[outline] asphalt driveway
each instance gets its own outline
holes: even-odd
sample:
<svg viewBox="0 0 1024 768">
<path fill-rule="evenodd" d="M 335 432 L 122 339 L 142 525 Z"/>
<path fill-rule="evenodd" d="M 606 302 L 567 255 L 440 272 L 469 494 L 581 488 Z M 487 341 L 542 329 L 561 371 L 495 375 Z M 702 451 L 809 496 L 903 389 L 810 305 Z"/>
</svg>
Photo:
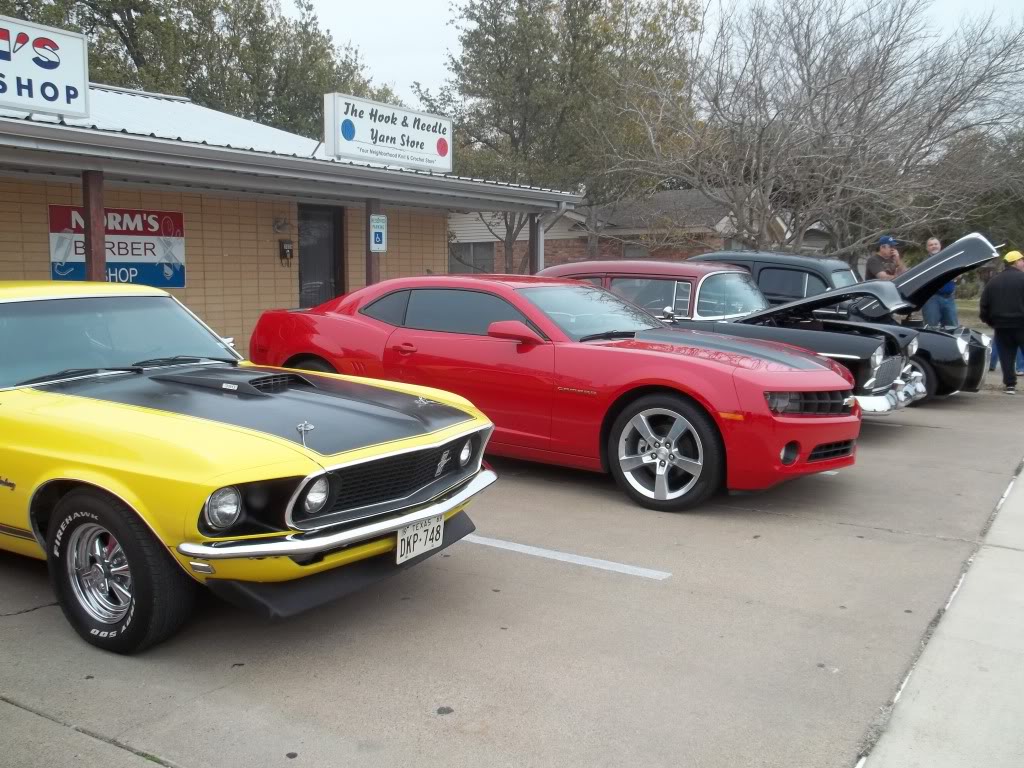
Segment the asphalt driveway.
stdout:
<svg viewBox="0 0 1024 768">
<path fill-rule="evenodd" d="M 267 623 L 208 598 L 183 633 L 139 658 L 106 655 L 78 641 L 53 603 L 42 564 L 0 554 L 0 733 L 4 734 L 0 765 L 43 766 L 74 764 L 209 766 L 582 766 L 817 767 L 851 766 L 874 733 L 936 614 L 942 608 L 1024 452 L 1020 403 L 999 393 L 960 396 L 865 424 L 856 468 L 805 479 L 762 494 L 723 498 L 695 513 L 672 516 L 631 507 L 605 477 L 515 462 L 496 463 L 502 480 L 473 507 L 478 537 L 363 594 L 285 623 Z"/>
</svg>

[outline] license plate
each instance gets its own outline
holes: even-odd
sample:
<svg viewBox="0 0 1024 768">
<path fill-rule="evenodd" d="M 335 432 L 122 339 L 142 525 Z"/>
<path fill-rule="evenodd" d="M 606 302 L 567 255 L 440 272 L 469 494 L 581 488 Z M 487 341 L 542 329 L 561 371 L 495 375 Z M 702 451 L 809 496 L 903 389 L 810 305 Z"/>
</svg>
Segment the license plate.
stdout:
<svg viewBox="0 0 1024 768">
<path fill-rule="evenodd" d="M 396 562 L 399 564 L 437 548 L 441 546 L 443 539 L 444 515 L 436 515 L 401 528 L 397 531 Z"/>
</svg>

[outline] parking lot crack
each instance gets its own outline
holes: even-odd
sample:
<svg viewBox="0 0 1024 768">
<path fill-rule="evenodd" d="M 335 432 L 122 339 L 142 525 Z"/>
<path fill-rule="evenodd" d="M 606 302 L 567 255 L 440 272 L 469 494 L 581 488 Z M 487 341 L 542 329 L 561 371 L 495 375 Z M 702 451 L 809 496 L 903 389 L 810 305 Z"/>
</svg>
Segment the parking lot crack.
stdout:
<svg viewBox="0 0 1024 768">
<path fill-rule="evenodd" d="M 155 764 L 169 768 L 179 768 L 178 765 L 168 760 L 144 751 L 135 748 L 117 739 L 108 737 L 86 728 L 64 721 L 59 718 L 24 704 L 0 694 L 0 701 L 16 708 L 93 739 L 134 755 Z"/>
<path fill-rule="evenodd" d="M 33 612 L 44 608 L 57 606 L 58 602 L 51 602 L 16 611 L 5 613 L 0 613 L 0 618 L 16 616 Z"/>
</svg>

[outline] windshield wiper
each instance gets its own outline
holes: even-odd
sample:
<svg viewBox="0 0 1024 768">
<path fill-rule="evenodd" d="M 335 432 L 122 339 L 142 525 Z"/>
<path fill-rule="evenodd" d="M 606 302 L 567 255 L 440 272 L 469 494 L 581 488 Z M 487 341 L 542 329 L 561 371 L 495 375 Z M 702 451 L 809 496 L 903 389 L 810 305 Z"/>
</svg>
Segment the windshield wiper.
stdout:
<svg viewBox="0 0 1024 768">
<path fill-rule="evenodd" d="M 211 361 L 229 363 L 233 365 L 238 365 L 238 360 L 234 358 L 200 355 L 177 355 L 173 356 L 159 357 L 134 362 L 132 365 L 138 367 L 150 367 L 180 363 Z"/>
<path fill-rule="evenodd" d="M 612 330 L 603 332 L 585 335 L 579 338 L 579 342 L 584 342 L 592 340 L 608 340 L 620 338 L 630 338 L 634 337 L 638 331 L 616 330 Z"/>
<path fill-rule="evenodd" d="M 19 386 L 61 379 L 107 372 L 119 372 L 142 373 L 142 368 L 136 365 L 128 367 L 107 367 L 85 368 L 70 368 L 20 381 L 14 386 Z"/>
</svg>

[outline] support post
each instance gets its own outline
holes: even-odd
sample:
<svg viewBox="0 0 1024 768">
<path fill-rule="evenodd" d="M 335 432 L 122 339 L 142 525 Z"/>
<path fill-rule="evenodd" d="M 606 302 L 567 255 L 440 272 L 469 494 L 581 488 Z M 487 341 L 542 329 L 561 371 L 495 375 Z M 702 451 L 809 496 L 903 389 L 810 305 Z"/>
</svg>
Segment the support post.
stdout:
<svg viewBox="0 0 1024 768">
<path fill-rule="evenodd" d="M 540 217 L 535 213 L 529 214 L 528 225 L 529 238 L 528 243 L 528 274 L 536 274 L 541 267 L 543 256 L 543 229 L 541 226 Z"/>
<path fill-rule="evenodd" d="M 372 236 L 370 226 L 370 217 L 381 212 L 380 200 L 376 199 L 367 199 L 365 203 L 365 224 L 364 228 L 365 250 L 366 277 L 365 281 L 367 286 L 374 284 L 380 280 L 379 257 L 377 253 L 371 252 Z"/>
<path fill-rule="evenodd" d="M 84 242 L 86 281 L 106 282 L 105 229 L 103 191 L 103 171 L 85 170 L 82 174 L 82 191 L 84 214 Z"/>
</svg>

